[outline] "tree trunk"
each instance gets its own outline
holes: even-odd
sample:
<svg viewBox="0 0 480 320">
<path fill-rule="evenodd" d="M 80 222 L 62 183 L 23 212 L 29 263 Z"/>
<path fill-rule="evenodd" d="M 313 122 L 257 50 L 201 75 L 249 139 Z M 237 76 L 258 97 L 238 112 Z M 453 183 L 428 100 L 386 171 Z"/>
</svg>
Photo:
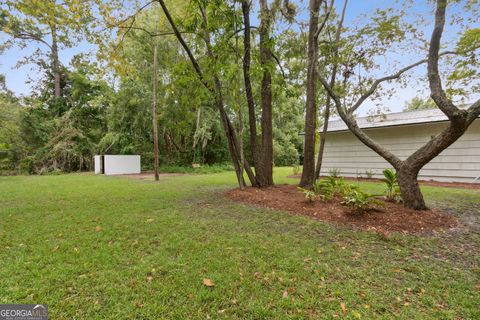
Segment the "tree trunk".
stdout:
<svg viewBox="0 0 480 320">
<path fill-rule="evenodd" d="M 263 75 L 261 83 L 261 104 L 262 112 L 261 123 L 262 135 L 261 158 L 261 163 L 257 171 L 257 179 L 261 186 L 266 186 L 273 185 L 273 141 L 272 118 L 272 85 L 271 70 L 273 63 L 273 56 L 271 50 L 271 40 L 270 36 L 271 22 L 272 17 L 266 0 L 260 0 L 261 22 L 259 30 L 260 38 L 260 60 L 263 70 Z"/>
<path fill-rule="evenodd" d="M 319 12 L 321 0 L 310 0 L 309 8 L 310 10 L 310 16 L 308 42 L 308 55 L 306 104 L 305 128 L 304 145 L 304 161 L 300 186 L 306 188 L 311 187 L 315 179 L 315 151 L 316 117 L 316 67 L 318 52 L 317 32 L 318 28 Z"/>
<path fill-rule="evenodd" d="M 154 150 L 154 167 L 155 181 L 159 181 L 159 163 L 158 134 L 157 111 L 157 83 L 158 79 L 157 74 L 157 47 L 158 46 L 154 45 L 153 64 L 153 90 L 152 113 L 153 130 Z"/>
<path fill-rule="evenodd" d="M 320 175 L 323 159 L 324 150 L 326 141 L 326 138 L 328 130 L 328 123 L 330 115 L 330 98 L 328 95 L 326 106 L 324 118 L 324 123 L 322 133 L 320 137 L 320 142 L 315 172 L 315 179 L 318 179 Z"/>
<path fill-rule="evenodd" d="M 398 174 L 398 182 L 404 203 L 404 206 L 407 208 L 417 210 L 427 210 L 427 208 L 422 194 L 419 185 L 417 178 L 418 173 L 412 168 L 408 166 L 403 166 L 403 168 L 397 170 Z"/>
<path fill-rule="evenodd" d="M 257 131 L 256 124 L 255 105 L 250 76 L 251 52 L 251 41 L 250 18 L 250 4 L 249 0 L 242 0 L 242 8 L 244 23 L 244 40 L 243 38 L 244 46 L 243 71 L 246 97 L 248 109 L 250 144 L 251 151 L 253 160 L 253 164 L 255 168 L 257 177 L 262 174 L 261 173 L 260 163 L 261 161 L 257 144 Z"/>
<path fill-rule="evenodd" d="M 54 78 L 54 95 L 55 99 L 57 99 L 61 97 L 61 77 L 60 64 L 58 54 L 58 48 L 56 26 L 52 24 L 51 29 L 52 44 L 51 48 L 52 70 L 52 71 Z"/>
<path fill-rule="evenodd" d="M 245 182 L 240 169 L 239 158 L 238 141 L 235 132 L 226 112 L 224 106 L 221 83 L 220 80 L 216 74 L 213 75 L 214 85 L 215 88 L 211 88 L 210 84 L 206 81 L 201 68 L 198 62 L 193 55 L 189 47 L 183 38 L 174 21 L 164 1 L 162 0 L 158 0 L 167 19 L 172 28 L 175 35 L 187 54 L 199 79 L 208 91 L 214 95 L 216 107 L 219 110 L 221 122 L 228 142 L 228 148 L 235 170 L 238 182 L 240 187 L 245 186 Z M 205 31 L 204 39 L 207 49 L 207 56 L 214 61 L 214 57 L 211 48 L 209 33 Z M 246 172 L 253 186 L 257 184 L 256 179 L 247 161 L 243 163 Z M 206 26 L 207 23 L 205 13 L 202 8 L 202 13 L 204 20 Z"/>
<path fill-rule="evenodd" d="M 324 116 L 324 122 L 323 131 L 321 137 L 318 156 L 316 166 L 315 175 L 315 179 L 318 179 L 320 175 L 323 159 L 324 150 L 328 128 L 328 124 L 330 116 L 331 109 L 331 96 L 327 94 L 326 108 Z M 338 44 L 340 40 L 346 10 L 348 2 L 348 0 L 345 0 L 342 11 L 335 35 L 333 55 L 335 59 L 338 54 Z M 330 79 L 330 87 L 334 88 L 336 80 L 338 65 L 335 61 L 332 68 L 332 73 Z"/>
</svg>

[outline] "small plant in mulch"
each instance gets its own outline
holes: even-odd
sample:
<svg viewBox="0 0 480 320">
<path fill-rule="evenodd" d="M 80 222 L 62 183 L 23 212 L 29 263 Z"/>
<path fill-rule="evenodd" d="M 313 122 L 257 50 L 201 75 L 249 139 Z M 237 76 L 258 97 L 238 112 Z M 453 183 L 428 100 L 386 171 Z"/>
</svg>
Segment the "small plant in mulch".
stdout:
<svg viewBox="0 0 480 320">
<path fill-rule="evenodd" d="M 357 213 L 363 213 L 372 210 L 374 206 L 384 206 L 385 204 L 377 198 L 379 196 L 372 194 L 366 193 L 360 190 L 352 189 L 344 195 L 342 203 L 352 209 L 352 212 Z"/>
<path fill-rule="evenodd" d="M 305 194 L 305 198 L 310 202 L 318 200 L 325 202 L 330 201 L 333 199 L 338 198 L 342 199 L 341 203 L 352 209 L 352 212 L 357 213 L 362 213 L 370 210 L 377 206 L 382 206 L 385 204 L 377 198 L 379 195 L 368 194 L 360 190 L 357 185 L 347 183 L 343 177 L 337 178 L 332 175 L 317 181 L 312 185 L 312 189 L 298 188 L 301 192 Z"/>
<path fill-rule="evenodd" d="M 315 181 L 313 184 L 311 189 L 308 189 L 299 187 L 298 190 L 304 194 L 306 199 L 310 202 L 317 200 L 325 202 L 332 200 L 335 196 L 344 194 L 348 185 L 343 178 L 337 179 L 333 176 L 329 176 L 324 179 Z"/>
<path fill-rule="evenodd" d="M 397 172 L 391 169 L 385 169 L 383 172 L 384 178 L 380 179 L 386 184 L 385 195 L 386 200 L 391 202 L 398 203 L 402 202 L 402 197 L 400 189 L 398 183 L 398 177 Z"/>
</svg>

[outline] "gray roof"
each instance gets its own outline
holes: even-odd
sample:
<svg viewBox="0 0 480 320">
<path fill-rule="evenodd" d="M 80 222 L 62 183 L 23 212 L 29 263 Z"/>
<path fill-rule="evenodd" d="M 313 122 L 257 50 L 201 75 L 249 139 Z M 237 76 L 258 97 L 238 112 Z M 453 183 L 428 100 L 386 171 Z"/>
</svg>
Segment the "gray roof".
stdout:
<svg viewBox="0 0 480 320">
<path fill-rule="evenodd" d="M 375 128 L 395 126 L 406 125 L 435 122 L 448 121 L 447 117 L 440 109 L 429 109 L 427 110 L 419 110 L 415 111 L 401 112 L 371 116 L 357 118 L 357 122 L 360 128 Z M 330 119 L 329 123 L 328 132 L 346 131 L 348 128 L 341 118 Z"/>
</svg>

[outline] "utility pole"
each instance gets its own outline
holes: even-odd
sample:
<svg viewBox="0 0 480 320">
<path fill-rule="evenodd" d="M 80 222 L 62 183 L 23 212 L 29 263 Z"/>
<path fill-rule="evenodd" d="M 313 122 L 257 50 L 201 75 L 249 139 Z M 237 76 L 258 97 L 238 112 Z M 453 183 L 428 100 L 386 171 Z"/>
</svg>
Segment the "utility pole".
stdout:
<svg viewBox="0 0 480 320">
<path fill-rule="evenodd" d="M 158 134 L 157 111 L 157 84 L 158 80 L 157 71 L 157 46 L 158 45 L 154 44 L 153 65 L 153 90 L 152 113 L 153 128 L 154 148 L 154 165 L 155 181 L 159 181 L 159 157 L 158 152 L 159 154 L 158 143 Z"/>
</svg>

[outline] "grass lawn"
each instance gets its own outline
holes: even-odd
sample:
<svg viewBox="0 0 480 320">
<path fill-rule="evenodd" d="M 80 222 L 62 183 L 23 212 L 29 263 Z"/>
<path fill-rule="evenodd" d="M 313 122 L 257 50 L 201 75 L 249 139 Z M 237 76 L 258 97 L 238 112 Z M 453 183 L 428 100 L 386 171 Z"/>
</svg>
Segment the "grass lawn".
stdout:
<svg viewBox="0 0 480 320">
<path fill-rule="evenodd" d="M 32 176 L 0 177 L 0 303 L 43 303 L 48 305 L 51 319 L 238 319 L 330 319 L 334 317 L 354 319 L 480 319 L 480 191 L 429 187 L 423 187 L 427 202 L 457 215 L 466 225 L 464 229 L 429 237 L 396 234 L 388 240 L 381 239 L 377 234 L 353 230 L 304 217 L 234 203 L 222 196 L 223 190 L 236 186 L 232 171 L 214 174 L 167 177 L 158 183 L 123 178 L 76 174 L 53 176 Z M 285 176 L 292 174 L 291 168 L 277 168 L 276 183 L 296 183 Z M 361 183 L 370 192 L 382 191 L 383 186 L 375 183 Z M 211 279 L 216 286 L 208 288 L 202 284 L 204 278 Z"/>
</svg>

